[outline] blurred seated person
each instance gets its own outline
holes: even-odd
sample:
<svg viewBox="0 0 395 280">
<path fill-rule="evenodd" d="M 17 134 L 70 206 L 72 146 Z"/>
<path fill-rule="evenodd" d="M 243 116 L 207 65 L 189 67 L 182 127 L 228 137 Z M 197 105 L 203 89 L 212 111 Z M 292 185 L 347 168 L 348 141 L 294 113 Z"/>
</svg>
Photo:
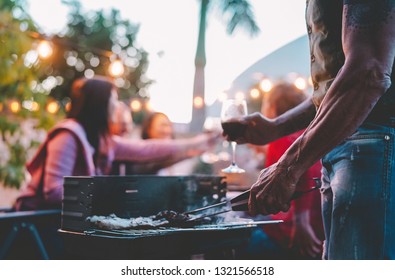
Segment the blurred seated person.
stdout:
<svg viewBox="0 0 395 280">
<path fill-rule="evenodd" d="M 167 115 L 161 112 L 153 112 L 146 117 L 143 121 L 141 129 L 141 138 L 146 141 L 152 141 L 153 139 L 160 140 L 166 140 L 175 139 L 174 133 L 173 124 L 170 120 Z M 193 169 L 196 163 L 196 158 L 191 159 L 182 161 L 177 163 L 174 161 L 172 165 L 164 165 L 160 166 L 156 165 L 154 169 L 151 165 L 136 165 L 134 172 L 141 174 L 155 174 L 163 176 L 172 176 L 189 175 L 193 173 Z"/>
<path fill-rule="evenodd" d="M 157 174 L 159 170 L 165 166 L 169 166 L 179 161 L 179 159 L 175 158 L 168 158 L 167 160 L 159 161 L 139 162 L 127 160 L 119 160 L 115 159 L 112 164 L 110 175 L 125 175 L 148 174 Z M 117 135 L 121 137 L 131 138 L 133 133 L 132 132 L 134 126 L 133 121 L 132 113 L 129 107 L 123 102 L 119 102 L 115 108 L 114 115 L 110 122 L 110 130 L 113 135 Z"/>
<path fill-rule="evenodd" d="M 128 106 L 124 102 L 120 101 L 117 105 L 114 111 L 114 115 L 111 119 L 109 128 L 112 135 L 116 135 L 122 137 L 130 138 L 132 131 L 134 127 L 133 123 L 132 112 Z M 110 173 L 110 175 L 119 175 L 134 174 L 133 167 L 135 163 L 130 161 L 124 160 L 120 160 L 114 159 Z"/>
<path fill-rule="evenodd" d="M 143 122 L 141 132 L 141 138 L 146 140 L 147 139 L 174 139 L 173 125 L 167 115 L 161 112 L 153 112 L 146 117 Z"/>
<path fill-rule="evenodd" d="M 121 102 L 118 102 L 114 112 L 114 115 L 110 121 L 110 132 L 112 135 L 116 135 L 124 137 L 129 137 L 131 134 L 133 127 L 133 122 L 132 113 L 130 109 L 124 102 L 120 101 Z"/>
<path fill-rule="evenodd" d="M 98 76 L 88 79 L 84 78 L 78 79 L 73 83 L 70 96 L 72 101 L 71 108 L 67 118 L 56 125 L 48 133 L 46 140 L 41 144 L 32 160 L 27 165 L 27 169 L 31 176 L 31 180 L 21 192 L 14 205 L 16 210 L 28 210 L 61 208 L 63 192 L 63 176 L 88 176 L 109 174 L 114 160 L 119 160 L 139 162 L 166 162 L 170 159 L 177 161 L 202 154 L 207 148 L 214 144 L 218 136 L 213 134 L 205 134 L 187 139 L 171 140 L 156 140 L 146 141 L 129 139 L 111 134 L 110 126 L 118 101 L 117 89 L 110 79 L 103 77 Z"/>
<path fill-rule="evenodd" d="M 291 206 L 288 212 L 280 212 L 271 216 L 272 219 L 279 220 L 283 220 L 284 222 L 275 226 L 269 225 L 263 227 L 264 233 L 269 237 L 270 249 L 266 248 L 261 249 L 267 251 L 262 254 L 267 254 L 267 258 L 284 259 L 317 259 L 321 257 L 324 237 L 321 213 L 321 200 L 319 191 L 314 191 L 290 202 Z M 265 95 L 262 105 L 262 114 L 269 118 L 274 118 L 293 108 L 305 100 L 307 97 L 304 92 L 298 89 L 293 84 L 281 83 L 272 88 L 272 90 Z M 258 150 L 265 152 L 265 168 L 277 162 L 279 159 L 288 148 L 304 131 L 299 131 L 270 143 L 262 150 L 262 146 L 258 146 Z M 314 181 L 312 178 L 321 178 L 321 164 L 318 162 L 303 175 L 296 188 L 297 191 L 304 191 L 314 187 Z M 255 252 L 258 257 L 260 252 Z"/>
</svg>

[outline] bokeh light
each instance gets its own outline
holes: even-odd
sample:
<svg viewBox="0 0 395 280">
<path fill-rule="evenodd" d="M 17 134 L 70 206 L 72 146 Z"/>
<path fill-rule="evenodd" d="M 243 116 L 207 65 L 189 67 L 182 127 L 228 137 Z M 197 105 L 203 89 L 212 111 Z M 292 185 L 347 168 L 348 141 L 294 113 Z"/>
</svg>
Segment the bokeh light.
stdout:
<svg viewBox="0 0 395 280">
<path fill-rule="evenodd" d="M 14 113 L 18 113 L 21 109 L 21 104 L 17 101 L 13 100 L 15 101 L 11 101 L 9 107 L 11 112 Z"/>
<path fill-rule="evenodd" d="M 22 107 L 23 107 L 28 110 L 31 111 L 35 112 L 39 110 L 40 107 L 38 103 L 34 101 L 30 100 L 26 100 L 22 102 Z"/>
<path fill-rule="evenodd" d="M 270 80 L 266 78 L 261 81 L 259 85 L 262 91 L 264 92 L 268 92 L 272 89 L 273 85 L 271 81 Z"/>
<path fill-rule="evenodd" d="M 305 90 L 307 86 L 306 80 L 304 78 L 300 77 L 299 77 L 295 79 L 294 83 L 295 87 L 301 90 Z"/>
<path fill-rule="evenodd" d="M 137 112 L 141 110 L 142 108 L 142 104 L 140 100 L 132 100 L 130 103 L 130 107 L 133 112 Z"/>
<path fill-rule="evenodd" d="M 43 41 L 40 41 L 37 47 L 37 51 L 40 58 L 45 59 L 50 57 L 53 53 L 53 49 L 52 45 L 49 41 L 45 40 L 41 40 Z"/>
<path fill-rule="evenodd" d="M 121 60 L 117 59 L 112 62 L 111 63 L 109 66 L 109 74 L 113 77 L 118 77 L 123 75 L 125 70 L 124 66 Z"/>
<path fill-rule="evenodd" d="M 204 101 L 202 97 L 198 96 L 196 96 L 193 101 L 193 104 L 195 108 L 202 108 L 204 105 Z"/>
<path fill-rule="evenodd" d="M 46 108 L 49 113 L 53 114 L 57 113 L 60 107 L 58 103 L 56 101 L 52 101 L 48 103 Z"/>
<path fill-rule="evenodd" d="M 254 88 L 252 90 L 251 88 L 250 94 L 251 98 L 256 99 L 258 99 L 260 96 L 260 91 L 258 89 Z"/>
</svg>

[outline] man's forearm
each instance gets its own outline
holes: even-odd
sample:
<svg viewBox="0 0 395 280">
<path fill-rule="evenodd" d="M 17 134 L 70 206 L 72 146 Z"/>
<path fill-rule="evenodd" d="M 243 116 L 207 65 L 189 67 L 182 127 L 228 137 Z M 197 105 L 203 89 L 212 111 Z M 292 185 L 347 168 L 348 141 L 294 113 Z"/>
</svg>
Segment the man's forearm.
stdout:
<svg viewBox="0 0 395 280">
<path fill-rule="evenodd" d="M 316 109 L 313 103 L 311 98 L 309 98 L 296 107 L 286 112 L 275 119 L 276 126 L 278 126 L 280 132 L 280 136 L 285 136 L 306 128 L 314 118 L 316 113 Z"/>
</svg>

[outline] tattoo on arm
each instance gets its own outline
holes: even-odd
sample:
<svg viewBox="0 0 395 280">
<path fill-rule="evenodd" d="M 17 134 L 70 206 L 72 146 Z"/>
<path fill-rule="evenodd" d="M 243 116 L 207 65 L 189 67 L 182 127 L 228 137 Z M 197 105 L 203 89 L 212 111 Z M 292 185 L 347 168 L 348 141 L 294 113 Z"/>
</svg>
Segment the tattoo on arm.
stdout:
<svg viewBox="0 0 395 280">
<path fill-rule="evenodd" d="M 387 23 L 389 19 L 395 16 L 395 0 L 349 0 L 344 2 L 348 7 L 348 12 L 346 18 L 346 22 L 347 26 L 357 29 L 363 30 L 368 29 L 374 26 Z"/>
</svg>

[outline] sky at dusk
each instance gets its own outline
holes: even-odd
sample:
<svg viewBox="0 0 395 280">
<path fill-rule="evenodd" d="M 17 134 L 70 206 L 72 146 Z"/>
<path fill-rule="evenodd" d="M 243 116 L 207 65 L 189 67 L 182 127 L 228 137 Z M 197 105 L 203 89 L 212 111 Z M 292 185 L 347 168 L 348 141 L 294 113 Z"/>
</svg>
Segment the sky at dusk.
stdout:
<svg viewBox="0 0 395 280">
<path fill-rule="evenodd" d="M 140 30 L 137 37 L 137 43 L 149 53 L 149 66 L 147 75 L 156 82 L 148 89 L 153 109 L 168 114 L 171 120 L 175 122 L 185 123 L 190 121 L 192 112 L 192 95 L 194 72 L 194 58 L 196 50 L 199 14 L 199 0 L 169 0 L 165 1 L 155 0 L 81 0 L 83 10 L 92 10 L 116 8 L 120 10 L 122 18 L 126 19 L 135 24 L 140 24 Z M 260 59 L 284 45 L 306 33 L 304 19 L 305 1 L 299 0 L 251 0 L 257 21 L 261 31 L 258 36 L 251 38 L 248 33 L 241 30 L 236 31 L 232 36 L 226 34 L 225 27 L 218 13 L 213 10 L 208 17 L 208 26 L 206 34 L 206 50 L 207 62 L 205 70 L 206 76 L 206 103 L 209 105 L 214 102 L 218 95 L 225 91 L 231 86 L 232 82 L 240 73 Z M 67 8 L 61 4 L 61 0 L 28 0 L 30 13 L 43 32 L 49 34 L 59 32 L 65 27 L 67 16 Z"/>
</svg>

